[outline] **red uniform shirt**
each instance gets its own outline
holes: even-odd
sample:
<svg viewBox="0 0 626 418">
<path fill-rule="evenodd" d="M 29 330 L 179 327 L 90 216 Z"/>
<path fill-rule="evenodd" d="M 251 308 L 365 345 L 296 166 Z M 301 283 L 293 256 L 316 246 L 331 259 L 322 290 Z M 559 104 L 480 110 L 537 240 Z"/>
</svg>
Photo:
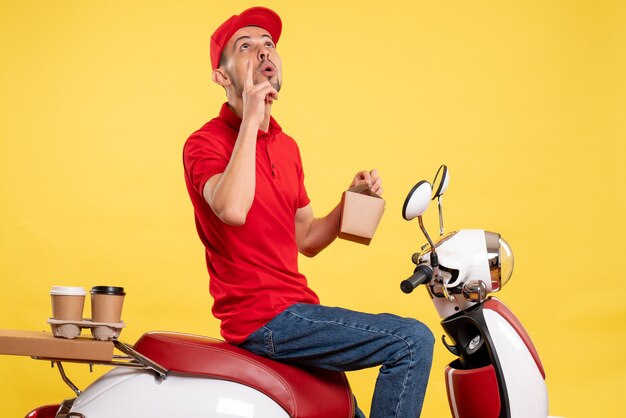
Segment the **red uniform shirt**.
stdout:
<svg viewBox="0 0 626 418">
<path fill-rule="evenodd" d="M 226 341 L 238 344 L 293 303 L 320 303 L 317 295 L 308 287 L 306 279 L 298 270 L 297 260 L 298 254 L 295 232 L 295 211 L 310 202 L 304 186 L 304 175 L 298 147 L 294 140 L 283 132 L 280 126 L 271 118 L 267 133 L 259 131 L 257 139 L 256 160 L 256 185 L 255 196 L 244 226 L 231 226 L 223 223 L 214 213 L 203 197 L 203 188 L 209 178 L 226 170 L 237 137 L 241 121 L 225 103 L 219 115 L 190 136 L 184 147 L 183 156 L 186 183 L 194 208 L 197 231 L 206 249 L 206 259 L 210 280 L 209 290 L 214 299 L 213 313 L 221 322 L 221 332 Z"/>
</svg>

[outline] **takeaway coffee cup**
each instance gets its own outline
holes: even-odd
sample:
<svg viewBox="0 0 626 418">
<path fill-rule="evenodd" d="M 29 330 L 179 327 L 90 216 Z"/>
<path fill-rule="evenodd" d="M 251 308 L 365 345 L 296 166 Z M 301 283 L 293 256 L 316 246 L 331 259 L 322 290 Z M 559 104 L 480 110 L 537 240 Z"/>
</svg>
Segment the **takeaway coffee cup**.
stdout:
<svg viewBox="0 0 626 418">
<path fill-rule="evenodd" d="M 83 287 L 53 286 L 50 292 L 52 307 L 52 318 L 58 320 L 82 321 L 82 318 L 86 293 Z"/>
<path fill-rule="evenodd" d="M 52 331 L 54 336 L 71 339 L 76 338 L 81 333 L 81 327 L 73 322 L 78 322 L 82 321 L 83 310 L 86 293 L 83 287 L 53 286 L 50 292 L 51 297 L 52 315 L 53 319 L 59 321 L 72 321 L 68 323 L 59 323 L 51 324 Z"/>
<path fill-rule="evenodd" d="M 121 320 L 121 314 L 125 293 L 123 287 L 103 286 L 95 286 L 90 290 L 91 296 L 92 318 L 92 322 L 115 323 L 119 323 Z"/>
<path fill-rule="evenodd" d="M 90 290 L 91 296 L 92 318 L 93 323 L 100 323 L 119 324 L 121 321 L 121 314 L 125 293 L 123 287 L 103 286 L 95 286 Z M 119 335 L 121 328 L 102 325 L 92 328 L 92 335 L 98 340 L 109 340 L 115 338 Z"/>
</svg>

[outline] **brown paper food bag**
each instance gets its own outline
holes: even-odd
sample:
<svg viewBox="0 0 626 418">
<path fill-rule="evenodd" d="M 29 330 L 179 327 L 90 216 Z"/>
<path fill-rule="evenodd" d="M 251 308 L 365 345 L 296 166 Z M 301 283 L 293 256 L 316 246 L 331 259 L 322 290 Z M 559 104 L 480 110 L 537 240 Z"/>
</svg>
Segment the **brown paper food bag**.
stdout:
<svg viewBox="0 0 626 418">
<path fill-rule="evenodd" d="M 379 196 L 371 191 L 367 185 L 363 184 L 349 189 L 343 193 L 341 204 L 341 212 L 339 234 L 340 238 L 367 245 L 371 242 L 378 225 L 382 217 L 385 207 L 385 201 Z"/>
</svg>

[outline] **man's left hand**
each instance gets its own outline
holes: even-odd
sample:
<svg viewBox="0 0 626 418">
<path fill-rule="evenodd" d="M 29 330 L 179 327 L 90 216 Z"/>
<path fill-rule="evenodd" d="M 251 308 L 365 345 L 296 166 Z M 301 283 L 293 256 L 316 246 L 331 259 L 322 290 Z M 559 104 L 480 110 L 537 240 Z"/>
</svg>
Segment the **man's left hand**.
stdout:
<svg viewBox="0 0 626 418">
<path fill-rule="evenodd" d="M 351 183 L 350 188 L 363 184 L 367 184 L 371 191 L 379 196 L 383 194 L 382 181 L 381 177 L 379 177 L 377 169 L 373 169 L 369 171 L 362 171 L 358 172 Z"/>
</svg>

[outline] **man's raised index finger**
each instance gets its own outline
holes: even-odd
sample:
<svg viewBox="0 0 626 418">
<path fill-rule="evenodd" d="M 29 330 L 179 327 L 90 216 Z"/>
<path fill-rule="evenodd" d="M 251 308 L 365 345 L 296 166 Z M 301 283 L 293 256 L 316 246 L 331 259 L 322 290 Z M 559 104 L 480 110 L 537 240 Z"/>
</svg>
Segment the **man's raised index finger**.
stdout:
<svg viewBox="0 0 626 418">
<path fill-rule="evenodd" d="M 251 60 L 247 60 L 247 67 L 246 82 L 245 86 L 247 87 L 251 87 L 254 85 L 253 78 L 252 73 L 253 75 Z"/>
</svg>

